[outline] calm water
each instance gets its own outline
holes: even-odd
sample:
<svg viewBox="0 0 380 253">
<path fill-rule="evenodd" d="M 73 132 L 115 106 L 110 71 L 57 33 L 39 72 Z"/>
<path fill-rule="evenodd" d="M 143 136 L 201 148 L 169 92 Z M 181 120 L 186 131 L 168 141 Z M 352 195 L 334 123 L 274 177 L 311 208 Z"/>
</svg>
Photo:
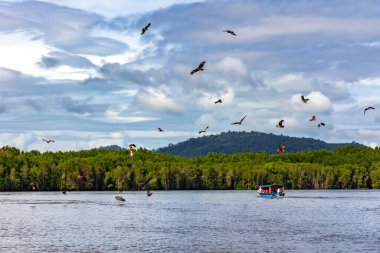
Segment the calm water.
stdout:
<svg viewBox="0 0 380 253">
<path fill-rule="evenodd" d="M 70 192 L 66 195 L 56 192 L 0 193 L 0 252 L 180 252 L 380 252 L 380 191 L 359 191 L 287 191 L 287 197 L 280 199 L 258 199 L 256 191 L 155 191 L 151 198 L 147 198 L 144 192 L 126 192 L 122 194 L 128 200 L 120 205 L 114 198 L 117 192 Z"/>
</svg>

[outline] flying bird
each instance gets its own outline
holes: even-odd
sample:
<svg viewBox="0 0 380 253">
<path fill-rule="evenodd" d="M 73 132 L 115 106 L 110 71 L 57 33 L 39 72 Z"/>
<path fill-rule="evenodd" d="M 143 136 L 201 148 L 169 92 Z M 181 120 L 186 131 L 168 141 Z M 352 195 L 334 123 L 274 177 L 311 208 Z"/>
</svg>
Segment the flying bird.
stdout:
<svg viewBox="0 0 380 253">
<path fill-rule="evenodd" d="M 219 99 L 213 103 L 217 104 L 218 103 L 222 103 L 222 99 Z"/>
<path fill-rule="evenodd" d="M 124 202 L 126 200 L 121 196 L 115 196 L 115 199 L 118 201 Z"/>
<path fill-rule="evenodd" d="M 277 123 L 279 124 L 275 126 L 278 128 L 284 128 L 284 125 L 283 124 L 285 120 L 281 120 Z"/>
<path fill-rule="evenodd" d="M 51 140 L 41 139 L 47 143 L 55 142 L 56 141 L 49 139 Z"/>
<path fill-rule="evenodd" d="M 159 133 L 160 132 L 164 132 L 164 130 L 159 127 L 158 128 Z"/>
<path fill-rule="evenodd" d="M 192 75 L 197 72 L 199 71 L 203 71 L 204 69 L 203 68 L 206 62 L 207 61 L 204 61 L 200 63 L 198 67 L 192 70 L 190 74 Z"/>
<path fill-rule="evenodd" d="M 301 97 L 302 102 L 306 104 L 310 99 L 309 98 L 305 98 L 302 94 Z"/>
<path fill-rule="evenodd" d="M 37 188 L 37 186 L 35 182 L 31 182 L 30 185 L 32 188 L 32 190 L 36 190 Z"/>
<path fill-rule="evenodd" d="M 143 29 L 142 27 L 142 31 L 141 35 L 143 35 L 148 29 L 151 25 L 150 21 Z"/>
<path fill-rule="evenodd" d="M 240 121 L 231 123 L 231 125 L 241 125 L 243 121 L 246 117 L 246 114 Z"/>
<path fill-rule="evenodd" d="M 311 120 L 310 118 L 309 121 L 316 121 L 316 116 L 312 116 Z"/>
<path fill-rule="evenodd" d="M 81 182 L 87 182 L 87 176 L 86 178 L 87 173 L 86 172 L 86 168 L 84 166 L 80 166 L 79 172 L 79 176 L 78 174 L 77 179 Z"/>
<path fill-rule="evenodd" d="M 364 111 L 364 115 L 366 112 L 366 111 L 371 109 L 375 110 L 375 108 L 370 106 L 370 107 L 365 108 Z"/>
<path fill-rule="evenodd" d="M 321 122 L 323 123 L 320 123 L 317 125 L 319 129 L 321 126 L 325 126 L 325 123 Z"/>
<path fill-rule="evenodd" d="M 151 190 L 147 190 L 147 197 L 151 197 L 150 196 L 154 194 L 149 191 Z"/>
<path fill-rule="evenodd" d="M 224 30 L 226 31 L 222 31 L 228 33 L 232 35 L 237 36 L 235 32 L 231 30 Z"/>
<path fill-rule="evenodd" d="M 199 134 L 203 133 L 207 133 L 206 132 L 209 127 L 208 125 L 204 130 L 199 131 Z"/>
<path fill-rule="evenodd" d="M 276 153 L 279 154 L 285 151 L 286 146 L 284 145 L 286 144 L 283 144 L 276 149 Z"/>
<path fill-rule="evenodd" d="M 135 147 L 136 149 L 136 145 L 134 144 L 129 144 L 130 157 L 133 159 L 133 155 L 135 155 L 133 153 Z"/>
</svg>

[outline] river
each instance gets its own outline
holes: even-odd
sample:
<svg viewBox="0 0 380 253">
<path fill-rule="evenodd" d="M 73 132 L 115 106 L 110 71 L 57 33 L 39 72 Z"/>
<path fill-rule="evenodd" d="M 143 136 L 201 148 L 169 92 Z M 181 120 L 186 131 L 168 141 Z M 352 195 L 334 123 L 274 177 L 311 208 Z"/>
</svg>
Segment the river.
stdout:
<svg viewBox="0 0 380 253">
<path fill-rule="evenodd" d="M 285 198 L 273 199 L 264 199 L 257 197 L 257 191 L 155 191 L 149 199 L 144 192 L 125 192 L 121 194 L 127 201 L 119 203 L 115 200 L 116 192 L 68 192 L 66 196 L 59 192 L 0 192 L 0 252 L 8 253 L 17 252 L 176 252 L 376 252 L 380 252 L 380 190 L 326 190 L 294 191 L 288 190 Z"/>
</svg>

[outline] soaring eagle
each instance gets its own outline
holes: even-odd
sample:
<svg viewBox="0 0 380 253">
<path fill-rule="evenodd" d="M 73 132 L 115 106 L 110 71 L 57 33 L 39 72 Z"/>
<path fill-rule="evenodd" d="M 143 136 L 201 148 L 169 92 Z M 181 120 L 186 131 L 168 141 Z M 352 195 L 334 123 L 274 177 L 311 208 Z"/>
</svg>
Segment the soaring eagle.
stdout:
<svg viewBox="0 0 380 253">
<path fill-rule="evenodd" d="M 239 121 L 231 123 L 231 125 L 241 125 L 243 121 L 246 117 L 246 115 Z"/>
<path fill-rule="evenodd" d="M 224 30 L 226 31 L 222 31 L 228 33 L 232 35 L 237 36 L 235 32 L 231 30 Z"/>
<path fill-rule="evenodd" d="M 142 31 L 141 35 L 143 35 L 148 29 L 151 25 L 151 23 L 148 23 L 143 29 L 142 27 Z"/>
<path fill-rule="evenodd" d="M 306 104 L 310 99 L 309 98 L 305 98 L 302 94 L 301 97 L 301 101 Z"/>
<path fill-rule="evenodd" d="M 370 109 L 375 110 L 375 108 L 371 106 L 364 109 L 364 115 L 368 109 L 369 111 Z"/>
<path fill-rule="evenodd" d="M 283 124 L 285 120 L 281 120 L 277 123 L 279 124 L 275 126 L 278 128 L 284 128 L 284 125 Z"/>
<path fill-rule="evenodd" d="M 203 130 L 199 131 L 199 134 L 203 133 L 207 133 L 206 132 L 209 127 L 208 126 Z"/>
<path fill-rule="evenodd" d="M 190 74 L 192 75 L 197 72 L 199 71 L 203 71 L 204 69 L 203 68 L 206 62 L 207 61 L 204 61 L 200 63 L 198 67 L 192 70 Z"/>
</svg>

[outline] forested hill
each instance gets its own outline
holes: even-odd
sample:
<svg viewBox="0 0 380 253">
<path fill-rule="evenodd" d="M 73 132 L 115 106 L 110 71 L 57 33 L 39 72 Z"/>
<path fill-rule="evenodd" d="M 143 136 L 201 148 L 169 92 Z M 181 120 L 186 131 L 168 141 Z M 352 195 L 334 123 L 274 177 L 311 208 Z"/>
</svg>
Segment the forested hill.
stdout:
<svg viewBox="0 0 380 253">
<path fill-rule="evenodd" d="M 252 131 L 253 132 L 233 132 L 229 131 L 216 135 L 212 135 L 196 138 L 192 138 L 174 145 L 170 144 L 166 147 L 159 148 L 156 151 L 173 155 L 178 155 L 186 157 L 193 157 L 205 155 L 210 152 L 217 153 L 230 154 L 244 152 L 250 152 L 265 151 L 270 154 L 275 153 L 275 149 L 282 144 L 286 145 L 285 153 L 307 150 L 318 150 L 322 149 L 329 150 L 335 150 L 337 147 L 350 145 L 358 147 L 363 146 L 363 145 L 354 142 L 350 143 L 327 143 L 323 141 L 311 138 L 301 138 L 270 134 Z"/>
</svg>

